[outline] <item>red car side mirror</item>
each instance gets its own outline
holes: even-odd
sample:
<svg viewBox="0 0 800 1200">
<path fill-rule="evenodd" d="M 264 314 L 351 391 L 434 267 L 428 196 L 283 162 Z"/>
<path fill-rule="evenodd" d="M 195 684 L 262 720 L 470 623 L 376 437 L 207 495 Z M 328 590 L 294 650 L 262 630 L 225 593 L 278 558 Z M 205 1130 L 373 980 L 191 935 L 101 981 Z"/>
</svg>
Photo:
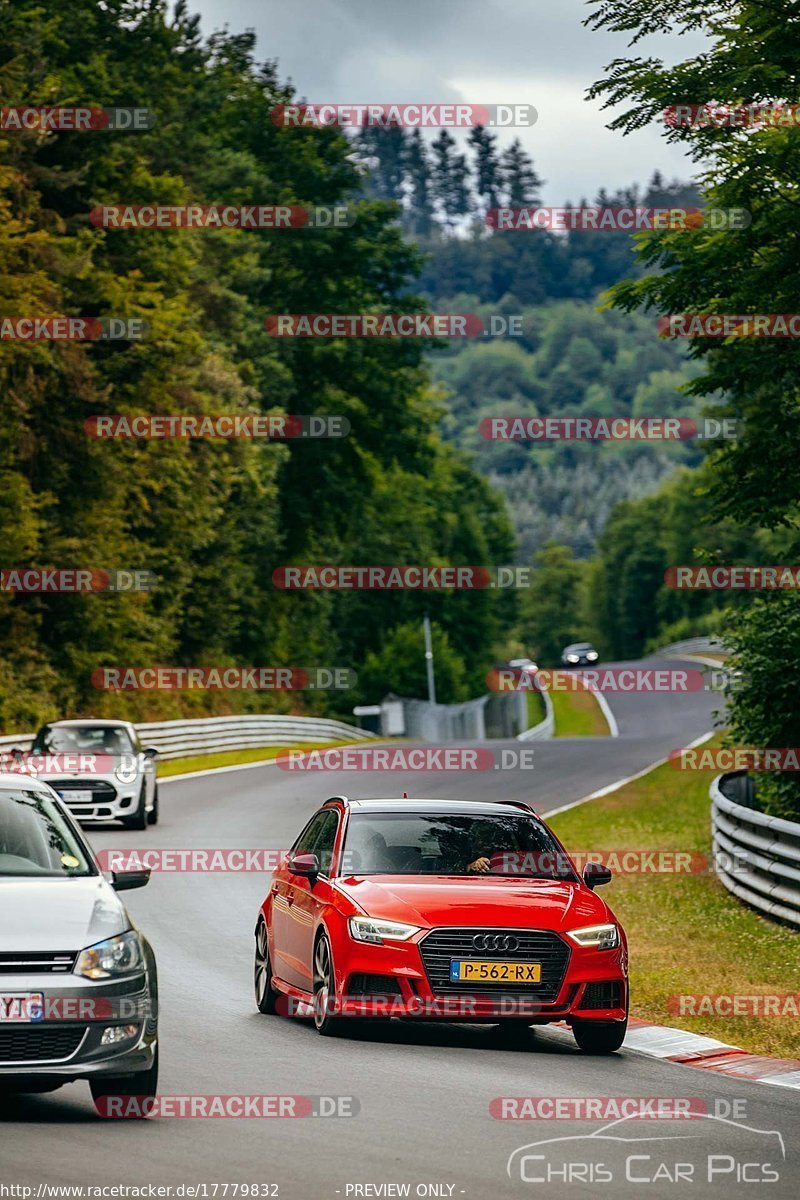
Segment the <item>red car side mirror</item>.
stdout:
<svg viewBox="0 0 800 1200">
<path fill-rule="evenodd" d="M 612 873 L 609 867 L 600 863 L 590 861 L 584 866 L 583 877 L 586 886 L 592 889 L 600 885 L 606 884 L 610 882 L 612 878 Z"/>
<path fill-rule="evenodd" d="M 320 872 L 320 864 L 316 855 L 312 853 L 300 853 L 302 854 L 290 855 L 288 862 L 288 870 L 293 874 L 313 880 Z"/>
</svg>

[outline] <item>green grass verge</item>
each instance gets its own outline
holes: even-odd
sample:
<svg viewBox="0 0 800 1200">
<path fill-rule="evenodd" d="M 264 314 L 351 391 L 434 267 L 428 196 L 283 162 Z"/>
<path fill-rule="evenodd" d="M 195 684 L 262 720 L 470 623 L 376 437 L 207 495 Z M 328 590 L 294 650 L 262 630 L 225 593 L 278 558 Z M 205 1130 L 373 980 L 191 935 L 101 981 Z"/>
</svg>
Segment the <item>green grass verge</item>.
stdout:
<svg viewBox="0 0 800 1200">
<path fill-rule="evenodd" d="M 281 752 L 287 752 L 291 750 L 301 750 L 324 749 L 343 745 L 352 744 L 348 741 L 301 743 L 291 746 L 267 746 L 199 755 L 166 761 L 159 761 L 158 774 L 161 779 L 174 775 L 226 766 L 240 765 L 274 758 Z"/>
<path fill-rule="evenodd" d="M 796 1020 L 788 1017 L 677 1016 L 668 1006 L 669 997 L 679 994 L 736 994 L 797 993 L 799 934 L 765 919 L 730 895 L 714 875 L 634 874 L 616 876 L 602 893 L 626 929 L 630 951 L 632 1014 L 645 1020 L 695 1031 L 754 1052 L 793 1058 L 798 1057 Z M 617 792 L 553 818 L 552 826 L 569 850 L 667 849 L 711 854 L 709 786 L 712 772 L 680 772 L 666 764 Z"/>
<path fill-rule="evenodd" d="M 546 718 L 546 712 L 544 703 L 541 693 L 537 691 L 530 691 L 526 692 L 527 710 L 528 729 L 540 723 Z"/>
<path fill-rule="evenodd" d="M 555 729 L 555 737 L 609 736 L 609 727 L 605 717 L 594 695 L 590 690 L 568 691 L 564 692 L 553 690 L 549 693 L 554 707 Z"/>
</svg>

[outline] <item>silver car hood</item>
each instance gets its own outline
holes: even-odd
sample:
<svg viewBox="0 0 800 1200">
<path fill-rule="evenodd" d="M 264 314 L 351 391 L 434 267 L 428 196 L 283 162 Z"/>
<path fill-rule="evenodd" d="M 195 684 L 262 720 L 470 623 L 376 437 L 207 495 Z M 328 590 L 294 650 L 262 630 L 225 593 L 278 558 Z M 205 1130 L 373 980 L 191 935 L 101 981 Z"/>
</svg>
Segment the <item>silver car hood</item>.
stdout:
<svg viewBox="0 0 800 1200">
<path fill-rule="evenodd" d="M 59 878 L 24 878 L 0 876 L 0 953 L 14 952 L 77 951 L 131 928 L 132 924 L 123 905 L 112 888 L 102 876 Z"/>
</svg>

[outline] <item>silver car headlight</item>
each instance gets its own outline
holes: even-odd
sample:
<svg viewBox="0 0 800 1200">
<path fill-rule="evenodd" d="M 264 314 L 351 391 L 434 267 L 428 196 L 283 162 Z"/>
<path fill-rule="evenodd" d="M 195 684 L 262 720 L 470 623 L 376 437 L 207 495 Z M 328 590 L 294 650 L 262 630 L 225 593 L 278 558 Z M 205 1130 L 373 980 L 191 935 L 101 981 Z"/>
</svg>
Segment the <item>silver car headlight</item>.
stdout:
<svg viewBox="0 0 800 1200">
<path fill-rule="evenodd" d="M 589 651 L 586 656 L 589 661 L 596 661 L 598 658 L 598 653 L 595 651 Z"/>
<path fill-rule="evenodd" d="M 574 654 L 567 655 L 567 661 L 570 663 L 577 663 L 580 661 L 579 656 Z"/>
<path fill-rule="evenodd" d="M 383 944 L 384 940 L 395 941 L 406 941 L 419 931 L 419 927 L 408 924 L 386 920 L 374 919 L 366 917 L 350 917 L 349 922 L 350 933 L 354 940 L 376 944 Z"/>
<path fill-rule="evenodd" d="M 609 923 L 578 928 L 567 932 L 567 936 L 579 946 L 587 948 L 595 948 L 601 950 L 616 948 L 620 943 L 619 930 L 617 924 Z"/>
<path fill-rule="evenodd" d="M 93 980 L 117 978 L 137 973 L 144 969 L 144 959 L 139 934 L 134 931 L 129 931 L 82 950 L 79 955 L 73 972 Z"/>
</svg>

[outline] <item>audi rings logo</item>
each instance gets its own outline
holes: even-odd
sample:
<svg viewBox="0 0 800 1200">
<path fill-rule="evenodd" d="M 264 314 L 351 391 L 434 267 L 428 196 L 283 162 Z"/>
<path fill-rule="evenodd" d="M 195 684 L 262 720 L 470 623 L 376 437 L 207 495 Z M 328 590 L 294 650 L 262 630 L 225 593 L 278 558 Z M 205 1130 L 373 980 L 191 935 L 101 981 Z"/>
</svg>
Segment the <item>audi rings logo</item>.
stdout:
<svg viewBox="0 0 800 1200">
<path fill-rule="evenodd" d="M 515 936 L 502 934 L 478 934 L 473 939 L 473 946 L 476 950 L 485 952 L 489 951 L 514 953 L 519 947 L 519 941 Z"/>
</svg>

